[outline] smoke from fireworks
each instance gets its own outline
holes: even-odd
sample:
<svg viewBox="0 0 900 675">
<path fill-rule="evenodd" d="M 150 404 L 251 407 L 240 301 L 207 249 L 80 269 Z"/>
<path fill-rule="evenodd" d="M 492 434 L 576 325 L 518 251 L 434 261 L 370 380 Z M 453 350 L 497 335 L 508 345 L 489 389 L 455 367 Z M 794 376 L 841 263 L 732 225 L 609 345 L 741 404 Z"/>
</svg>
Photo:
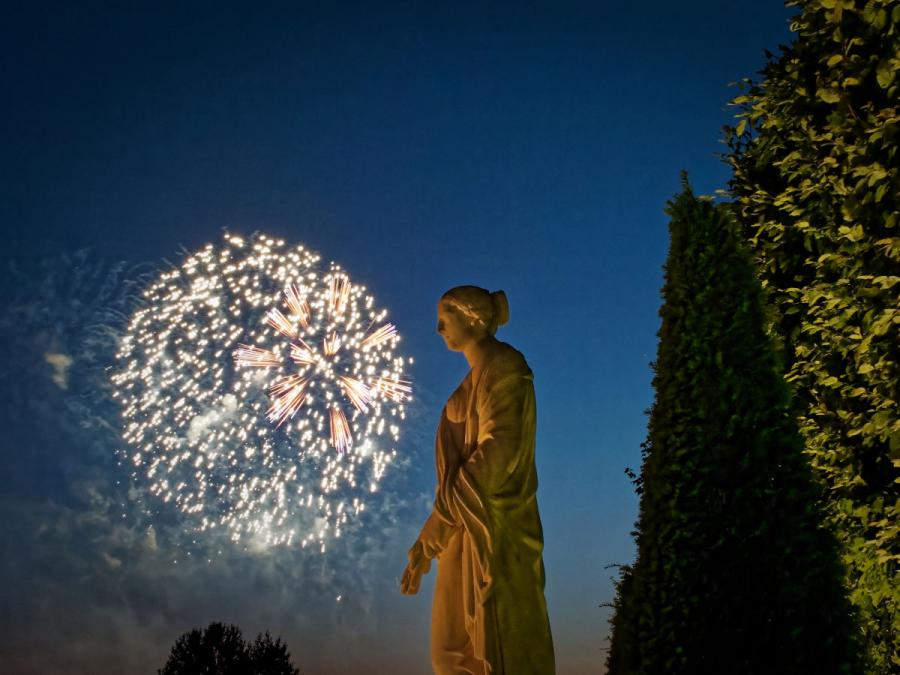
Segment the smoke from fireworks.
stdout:
<svg viewBox="0 0 900 675">
<path fill-rule="evenodd" d="M 350 516 L 364 510 L 366 493 L 375 491 L 392 457 L 411 390 L 403 372 L 409 360 L 396 352 L 400 337 L 384 311 L 375 307 L 374 298 L 334 263 L 324 269 L 317 254 L 258 234 L 248 240 L 227 234 L 220 249 L 210 245 L 185 259 L 180 267 L 164 273 L 144 291 L 144 305 L 133 315 L 121 346 L 113 381 L 124 411 L 124 436 L 137 480 L 147 482 L 152 493 L 193 517 L 199 531 L 225 528 L 234 542 L 250 540 L 260 545 L 317 543 L 323 548 L 329 533 L 337 537 Z"/>
</svg>

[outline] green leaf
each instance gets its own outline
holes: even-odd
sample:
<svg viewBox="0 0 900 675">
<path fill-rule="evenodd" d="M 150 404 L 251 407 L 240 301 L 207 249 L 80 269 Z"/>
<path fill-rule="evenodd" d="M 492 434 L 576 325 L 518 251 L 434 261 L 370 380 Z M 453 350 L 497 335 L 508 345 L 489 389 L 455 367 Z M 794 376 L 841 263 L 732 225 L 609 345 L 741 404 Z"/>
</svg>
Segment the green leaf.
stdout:
<svg viewBox="0 0 900 675">
<path fill-rule="evenodd" d="M 883 88 L 888 88 L 893 82 L 895 75 L 895 70 L 892 66 L 889 60 L 885 59 L 879 63 L 876 69 L 876 78 L 879 85 Z"/>
<path fill-rule="evenodd" d="M 890 411 L 883 410 L 876 413 L 872 416 L 871 421 L 876 431 L 881 429 L 885 427 L 890 421 L 892 414 Z"/>
<path fill-rule="evenodd" d="M 819 98 L 827 103 L 837 103 L 840 99 L 840 95 L 838 91 L 834 89 L 830 88 L 821 88 L 817 90 L 816 94 Z"/>
</svg>

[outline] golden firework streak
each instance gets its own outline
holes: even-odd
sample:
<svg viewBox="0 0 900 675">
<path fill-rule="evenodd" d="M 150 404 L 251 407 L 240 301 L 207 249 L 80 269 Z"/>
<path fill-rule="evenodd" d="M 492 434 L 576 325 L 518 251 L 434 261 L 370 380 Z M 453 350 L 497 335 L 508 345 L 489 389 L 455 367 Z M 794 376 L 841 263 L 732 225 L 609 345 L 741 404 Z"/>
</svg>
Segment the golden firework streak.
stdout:
<svg viewBox="0 0 900 675">
<path fill-rule="evenodd" d="M 336 407 L 331 409 L 330 414 L 330 422 L 331 438 L 332 444 L 339 453 L 343 454 L 350 448 L 352 441 L 349 424 L 343 411 L 341 408 Z"/>
<path fill-rule="evenodd" d="M 297 337 L 296 340 L 299 344 L 293 343 L 290 348 L 290 354 L 293 361 L 299 365 L 311 365 L 315 363 L 315 357 L 312 348 L 301 338 Z"/>
<path fill-rule="evenodd" d="M 412 392 L 411 383 L 407 381 L 389 377 L 381 377 L 376 379 L 372 390 L 384 393 L 386 397 L 395 402 L 403 402 Z"/>
<path fill-rule="evenodd" d="M 393 338 L 397 333 L 396 327 L 392 324 L 388 323 L 369 335 L 362 341 L 361 346 L 364 348 L 377 346 Z"/>
<path fill-rule="evenodd" d="M 289 338 L 295 338 L 297 333 L 295 328 L 289 319 L 278 309 L 271 309 L 266 316 L 265 322 L 281 334 Z"/>
<path fill-rule="evenodd" d="M 338 377 L 346 396 L 359 412 L 368 413 L 368 405 L 371 400 L 371 395 L 367 386 L 362 382 L 351 377 L 342 375 Z"/>
<path fill-rule="evenodd" d="M 334 331 L 330 336 L 326 337 L 323 341 L 323 351 L 326 356 L 332 356 L 337 353 L 341 345 L 340 339 Z"/>
<path fill-rule="evenodd" d="M 267 412 L 267 418 L 278 426 L 294 415 L 303 403 L 306 396 L 306 388 L 310 379 L 295 374 L 278 379 L 269 389 L 273 401 Z"/>
<path fill-rule="evenodd" d="M 293 316 L 294 316 L 302 327 L 308 327 L 311 314 L 311 310 L 309 305 L 305 299 L 301 298 L 299 289 L 296 285 L 292 284 L 284 290 L 285 303 Z"/>
<path fill-rule="evenodd" d="M 274 352 L 251 345 L 239 344 L 233 355 L 235 363 L 240 366 L 259 367 L 277 367 L 282 361 Z"/>
<path fill-rule="evenodd" d="M 332 276 L 330 284 L 329 307 L 329 313 L 334 317 L 341 315 L 344 311 L 348 303 L 351 292 L 351 283 L 346 276 Z"/>
</svg>

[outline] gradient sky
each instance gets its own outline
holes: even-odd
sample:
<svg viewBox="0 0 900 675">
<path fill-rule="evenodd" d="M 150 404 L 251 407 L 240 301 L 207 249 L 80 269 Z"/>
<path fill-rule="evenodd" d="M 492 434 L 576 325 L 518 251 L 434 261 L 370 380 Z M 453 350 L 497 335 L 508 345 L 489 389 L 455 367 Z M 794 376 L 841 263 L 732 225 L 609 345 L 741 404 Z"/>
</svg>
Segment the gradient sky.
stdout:
<svg viewBox="0 0 900 675">
<path fill-rule="evenodd" d="M 537 450 L 549 609 L 560 675 L 602 673 L 612 586 L 606 565 L 632 561 L 637 499 L 623 469 L 638 467 L 649 405 L 667 227 L 663 209 L 686 168 L 698 193 L 725 186 L 720 127 L 730 121 L 728 84 L 763 67 L 763 52 L 789 40 L 788 13 L 779 2 L 646 2 L 638 3 L 225 3 L 18 3 L 0 15 L 3 145 L 0 168 L 5 356 L 0 364 L 1 438 L 0 661 L 14 673 L 156 673 L 178 634 L 216 620 L 238 623 L 248 635 L 267 629 L 284 638 L 305 675 L 349 673 L 426 673 L 433 574 L 415 598 L 400 596 L 397 582 L 434 490 L 433 433 L 443 402 L 467 371 L 463 356 L 446 351 L 435 330 L 435 301 L 447 288 L 464 283 L 507 291 L 512 318 L 497 336 L 523 351 L 535 374 L 539 416 Z M 116 412 L 99 393 L 104 353 L 87 351 L 99 322 L 116 331 L 122 325 L 103 305 L 119 298 L 91 278 L 123 260 L 155 266 L 221 237 L 222 228 L 248 234 L 258 229 L 313 248 L 367 284 L 403 333 L 405 353 L 415 357 L 416 404 L 399 450 L 409 461 L 384 483 L 374 522 L 339 554 L 222 552 L 213 564 L 175 563 L 184 553 L 163 534 L 151 537 L 131 506 L 119 507 L 127 474 L 114 461 Z M 73 359 L 62 387 L 45 353 L 61 352 Z"/>
</svg>

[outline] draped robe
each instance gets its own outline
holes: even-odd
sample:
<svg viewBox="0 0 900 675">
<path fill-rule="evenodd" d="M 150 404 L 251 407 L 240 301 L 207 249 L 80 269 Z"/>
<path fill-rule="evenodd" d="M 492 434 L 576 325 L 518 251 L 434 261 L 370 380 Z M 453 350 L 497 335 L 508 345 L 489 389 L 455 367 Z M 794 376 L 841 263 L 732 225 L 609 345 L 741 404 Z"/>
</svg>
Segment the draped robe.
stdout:
<svg viewBox="0 0 900 675">
<path fill-rule="evenodd" d="M 437 487 L 433 510 L 419 536 L 427 556 L 438 560 L 432 615 L 432 662 L 436 675 L 552 675 L 555 671 L 553 646 L 544 593 L 543 536 L 536 498 L 537 478 L 534 458 L 536 414 L 532 373 L 523 356 L 506 343 L 498 342 L 477 371 L 470 371 L 448 401 L 442 413 L 436 437 Z"/>
</svg>

